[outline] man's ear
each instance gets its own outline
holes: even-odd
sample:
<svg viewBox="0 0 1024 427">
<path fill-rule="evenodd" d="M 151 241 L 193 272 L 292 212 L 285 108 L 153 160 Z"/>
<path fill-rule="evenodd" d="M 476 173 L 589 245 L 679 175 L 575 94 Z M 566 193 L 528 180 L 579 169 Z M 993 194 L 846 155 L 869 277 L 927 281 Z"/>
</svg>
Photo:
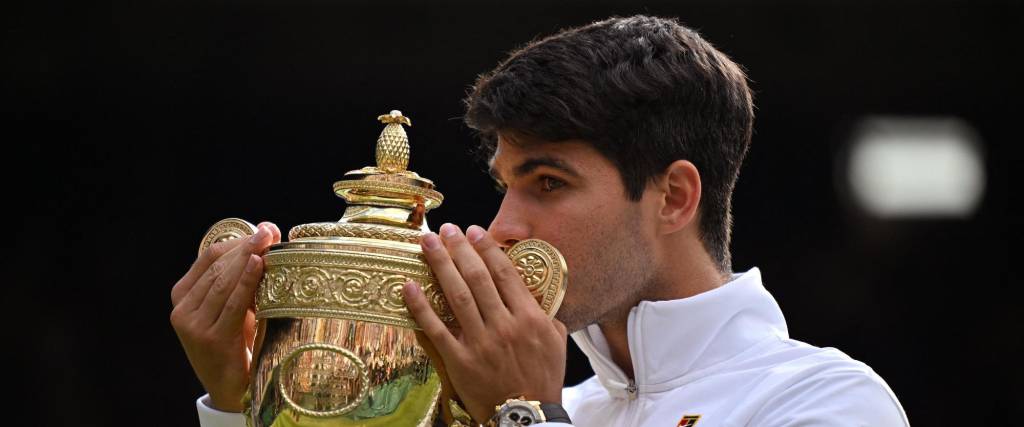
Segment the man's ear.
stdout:
<svg viewBox="0 0 1024 427">
<path fill-rule="evenodd" d="M 685 228 L 696 221 L 701 194 L 701 181 L 699 173 L 695 165 L 688 160 L 677 160 L 668 165 L 657 183 L 662 201 L 658 215 L 660 234 L 670 234 Z"/>
</svg>

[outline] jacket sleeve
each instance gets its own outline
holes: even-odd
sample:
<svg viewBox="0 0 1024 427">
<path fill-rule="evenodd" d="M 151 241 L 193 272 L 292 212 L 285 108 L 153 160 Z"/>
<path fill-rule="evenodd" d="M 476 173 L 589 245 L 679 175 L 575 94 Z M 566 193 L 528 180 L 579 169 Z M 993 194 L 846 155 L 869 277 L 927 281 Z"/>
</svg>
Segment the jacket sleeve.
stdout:
<svg viewBox="0 0 1024 427">
<path fill-rule="evenodd" d="M 208 403 L 209 395 L 205 395 L 196 400 L 200 427 L 246 427 L 245 420 L 243 414 L 239 413 L 224 412 L 211 408 Z"/>
<path fill-rule="evenodd" d="M 200 425 L 200 427 L 246 427 L 244 416 L 240 413 L 223 412 L 212 408 L 208 405 L 208 394 L 197 399 L 196 403 Z M 554 423 L 544 423 L 534 424 L 538 427 L 572 427 L 571 424 L 552 422 Z"/>
<path fill-rule="evenodd" d="M 197 399 L 196 403 L 200 425 L 200 427 L 246 427 L 244 416 L 240 413 L 223 412 L 210 407 L 208 403 L 209 395 L 207 394 Z M 534 424 L 538 427 L 573 427 L 571 424 L 556 422 L 544 423 Z"/>
<path fill-rule="evenodd" d="M 872 372 L 848 371 L 810 378 L 795 384 L 768 401 L 765 405 L 751 420 L 749 425 L 778 427 L 789 426 L 811 427 L 824 426 L 842 427 L 851 426 L 894 427 L 909 427 L 909 422 L 903 409 L 888 385 L 879 377 Z"/>
</svg>

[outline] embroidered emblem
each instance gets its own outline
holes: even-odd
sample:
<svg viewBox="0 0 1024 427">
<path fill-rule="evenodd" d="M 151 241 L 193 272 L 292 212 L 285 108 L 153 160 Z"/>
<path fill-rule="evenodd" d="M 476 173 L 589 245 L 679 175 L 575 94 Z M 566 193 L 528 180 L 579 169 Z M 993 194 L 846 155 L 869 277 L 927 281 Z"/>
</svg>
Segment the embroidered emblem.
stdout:
<svg viewBox="0 0 1024 427">
<path fill-rule="evenodd" d="M 701 415 L 684 415 L 677 426 L 678 427 L 694 427 L 700 419 Z"/>
</svg>

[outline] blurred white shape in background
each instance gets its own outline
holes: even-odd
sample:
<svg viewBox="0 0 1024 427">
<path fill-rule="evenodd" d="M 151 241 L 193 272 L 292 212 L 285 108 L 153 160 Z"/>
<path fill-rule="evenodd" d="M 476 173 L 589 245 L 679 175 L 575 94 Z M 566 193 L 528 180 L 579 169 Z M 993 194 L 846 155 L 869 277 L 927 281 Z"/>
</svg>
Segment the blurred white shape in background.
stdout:
<svg viewBox="0 0 1024 427">
<path fill-rule="evenodd" d="M 981 201 L 985 185 L 985 168 L 976 132 L 965 121 L 955 118 L 921 118 L 871 117 L 863 120 L 854 133 L 848 159 L 847 176 L 855 202 L 870 214 L 882 218 L 965 218 L 970 216 Z"/>
</svg>

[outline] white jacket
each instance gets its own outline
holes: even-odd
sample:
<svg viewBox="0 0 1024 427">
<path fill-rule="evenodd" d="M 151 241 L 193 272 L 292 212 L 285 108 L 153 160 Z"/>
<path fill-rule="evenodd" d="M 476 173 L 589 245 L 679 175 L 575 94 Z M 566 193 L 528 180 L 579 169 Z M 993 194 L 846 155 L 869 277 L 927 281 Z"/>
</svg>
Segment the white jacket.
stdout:
<svg viewBox="0 0 1024 427">
<path fill-rule="evenodd" d="M 635 380 L 631 382 L 610 358 L 607 343 L 596 325 L 573 334 L 573 338 L 590 360 L 597 375 L 563 392 L 563 402 L 576 426 L 694 426 L 698 427 L 779 426 L 909 426 L 905 413 L 887 384 L 867 366 L 832 348 L 818 348 L 789 338 L 785 321 L 778 305 L 762 284 L 760 273 L 756 267 L 719 288 L 684 299 L 641 303 L 631 310 L 628 320 L 628 339 Z"/>
<path fill-rule="evenodd" d="M 563 390 L 563 403 L 575 426 L 739 427 L 798 426 L 909 426 L 904 410 L 885 382 L 866 365 L 851 358 L 836 349 L 815 347 L 789 338 L 785 320 L 776 302 L 763 286 L 759 270 L 755 268 L 716 289 L 681 300 L 642 302 L 631 310 L 628 320 L 628 340 L 635 378 L 632 382 L 610 358 L 607 342 L 596 324 L 571 336 L 588 357 L 596 375 L 578 385 Z M 201 427 L 244 427 L 243 416 L 211 410 L 201 399 L 197 402 Z M 557 422 L 537 426 L 566 426 Z"/>
</svg>

